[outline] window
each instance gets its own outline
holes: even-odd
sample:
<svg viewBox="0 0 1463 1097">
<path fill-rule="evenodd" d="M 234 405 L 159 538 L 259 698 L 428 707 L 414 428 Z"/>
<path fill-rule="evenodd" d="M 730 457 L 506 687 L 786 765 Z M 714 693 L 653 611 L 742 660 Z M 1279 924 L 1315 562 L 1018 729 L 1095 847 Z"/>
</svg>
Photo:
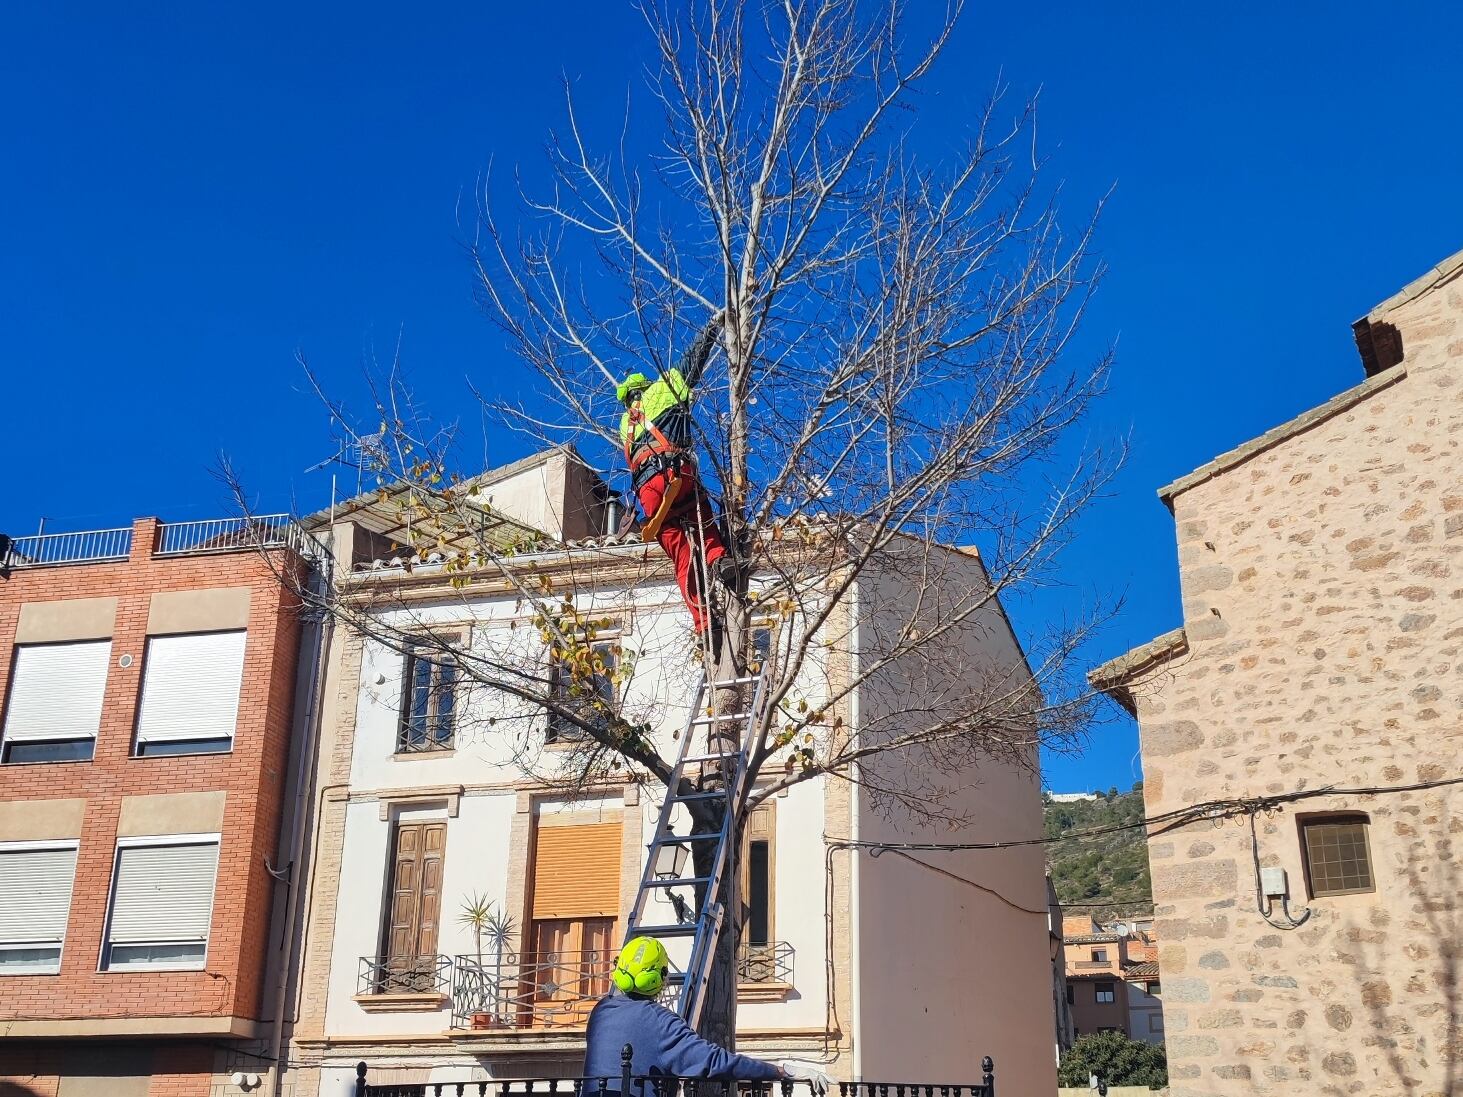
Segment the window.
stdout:
<svg viewBox="0 0 1463 1097">
<path fill-rule="evenodd" d="M 1145 982 L 1144 990 L 1148 995 L 1156 997 L 1161 994 L 1161 984 L 1159 980 L 1149 980 Z"/>
<path fill-rule="evenodd" d="M 619 640 L 605 640 L 579 646 L 576 650 L 577 657 L 554 654 L 550 670 L 550 692 L 557 703 L 597 729 L 606 729 L 618 703 L 618 691 L 614 680 Z M 550 743 L 569 743 L 586 741 L 588 734 L 580 725 L 557 713 L 549 713 L 545 740 Z"/>
<path fill-rule="evenodd" d="M 1115 986 L 1113 982 L 1107 981 L 1096 983 L 1095 987 L 1096 997 L 1097 1004 L 1109 1004 L 1115 1002 Z"/>
<path fill-rule="evenodd" d="M 1311 897 L 1352 894 L 1373 891 L 1373 884 L 1367 836 L 1368 818 L 1362 815 L 1324 817 L 1301 820 L 1302 843 L 1308 887 Z"/>
<path fill-rule="evenodd" d="M 424 652 L 409 652 L 404 661 L 401 709 L 397 743 L 397 753 L 410 753 L 451 749 L 454 743 L 457 702 L 457 667 L 450 657 Z"/>
<path fill-rule="evenodd" d="M 101 967 L 103 971 L 178 969 L 202 969 L 206 958 L 219 849 L 218 835 L 123 839 L 119 842 Z"/>
<path fill-rule="evenodd" d="M 92 759 L 101 716 L 111 640 L 18 645 L 15 650 L 0 758 L 5 763 L 83 761 Z"/>
<path fill-rule="evenodd" d="M 1150 1033 L 1155 1033 L 1162 1034 L 1164 1030 L 1163 1013 L 1156 1011 L 1149 1013 L 1149 1029 Z"/>
<path fill-rule="evenodd" d="M 77 847 L 76 842 L 19 842 L 0 845 L 0 974 L 58 974 L 75 874 Z"/>
<path fill-rule="evenodd" d="M 1066 987 L 1066 1001 L 1068 1005 L 1075 1005 L 1075 1000 L 1074 987 L 1069 983 Z"/>
<path fill-rule="evenodd" d="M 745 825 L 741 864 L 740 893 L 745 912 L 745 926 L 739 970 L 740 981 L 748 983 L 786 982 L 790 977 L 787 956 L 780 957 L 775 934 L 775 848 L 776 826 L 775 803 L 766 803 L 752 813 Z"/>
<path fill-rule="evenodd" d="M 610 991 L 609 977 L 619 940 L 617 928 L 621 905 L 622 823 L 617 821 L 568 825 L 539 825 L 536 830 L 533 857 L 530 940 L 532 947 L 520 966 L 520 976 L 531 993 L 533 1023 L 544 1026 L 583 1025 L 596 999 Z"/>
<path fill-rule="evenodd" d="M 384 961 L 377 986 L 378 992 L 428 992 L 436 987 L 438 934 L 446 831 L 446 821 L 398 822 L 394 829 L 395 854 L 391 868 L 390 903 L 384 928 Z"/>
<path fill-rule="evenodd" d="M 1091 949 L 1091 961 L 1097 963 L 1105 963 L 1108 959 L 1107 949 Z"/>
<path fill-rule="evenodd" d="M 156 636 L 147 639 L 137 727 L 135 754 L 145 756 L 229 752 L 232 748 L 242 681 L 246 634 L 243 630 L 219 632 Z"/>
</svg>

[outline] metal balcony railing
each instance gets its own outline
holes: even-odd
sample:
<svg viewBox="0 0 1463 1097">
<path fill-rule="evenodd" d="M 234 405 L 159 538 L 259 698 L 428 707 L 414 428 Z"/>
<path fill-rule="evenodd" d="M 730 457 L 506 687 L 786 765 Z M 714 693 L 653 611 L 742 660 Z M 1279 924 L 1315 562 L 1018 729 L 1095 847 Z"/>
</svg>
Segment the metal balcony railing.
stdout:
<svg viewBox="0 0 1463 1097">
<path fill-rule="evenodd" d="M 614 966 L 615 950 L 592 950 L 588 951 L 505 954 L 501 961 L 459 955 L 453 959 L 452 996 L 453 1027 L 457 1029 L 509 1029 L 583 1026 L 593 1005 L 611 989 L 610 974 Z"/>
<path fill-rule="evenodd" d="M 157 545 L 152 555 L 165 557 L 286 547 L 311 560 L 322 560 L 328 552 L 323 544 L 284 514 L 276 514 L 182 522 L 159 523 Z M 133 546 L 133 527 L 121 528 L 73 532 L 44 533 L 12 538 L 5 547 L 5 538 L 0 537 L 0 568 L 12 569 L 128 560 Z"/>
<path fill-rule="evenodd" d="M 357 1063 L 354 1097 L 622 1097 L 816 1097 L 809 1082 L 732 1082 L 658 1075 L 638 1076 L 631 1074 L 629 1044 L 622 1056 L 622 1071 L 618 1077 L 535 1079 L 480 1079 L 442 1082 L 371 1084 L 367 1062 Z M 994 1064 L 990 1055 L 982 1058 L 980 1083 L 876 1082 L 835 1082 L 827 1097 L 995 1097 Z"/>
<path fill-rule="evenodd" d="M 449 957 L 440 955 L 428 955 L 417 957 L 361 957 L 358 991 L 361 995 L 428 993 L 437 992 L 446 995 L 451 984 L 452 962 Z"/>
<path fill-rule="evenodd" d="M 788 942 L 777 941 L 764 944 L 748 944 L 743 946 L 738 958 L 738 980 L 743 983 L 778 983 L 791 984 L 793 980 L 794 949 Z"/>
<path fill-rule="evenodd" d="M 1103 960 L 1101 961 L 1076 961 L 1073 966 L 1077 970 L 1083 971 L 1094 970 L 1114 970 L 1114 964 L 1110 961 Z"/>
<path fill-rule="evenodd" d="M 126 528 L 32 535 L 14 538 L 0 563 L 5 568 L 17 568 L 125 560 L 130 554 L 132 539 L 132 528 Z"/>
<path fill-rule="evenodd" d="M 167 556 L 281 547 L 293 549 L 303 555 L 310 555 L 318 543 L 285 514 L 271 514 L 181 522 L 160 523 L 157 556 Z"/>
</svg>

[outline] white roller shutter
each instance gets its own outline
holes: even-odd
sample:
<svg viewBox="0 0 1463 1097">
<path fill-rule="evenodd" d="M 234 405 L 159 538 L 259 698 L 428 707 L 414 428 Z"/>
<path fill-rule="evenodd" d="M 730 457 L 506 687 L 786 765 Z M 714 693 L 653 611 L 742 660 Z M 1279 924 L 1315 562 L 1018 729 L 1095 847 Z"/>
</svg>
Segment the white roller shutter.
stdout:
<svg viewBox="0 0 1463 1097">
<path fill-rule="evenodd" d="M 69 643 L 22 645 L 16 647 L 3 735 L 7 742 L 61 739 L 94 739 L 98 732 L 112 641 L 108 640 Z"/>
<path fill-rule="evenodd" d="M 41 943 L 61 943 L 65 936 L 74 879 L 77 851 L 74 846 L 67 848 L 8 850 L 0 849 L 0 944 Z"/>
<path fill-rule="evenodd" d="M 218 842 L 200 844 L 124 847 L 119 850 L 108 941 L 114 944 L 201 941 L 208 940 L 218 856 Z"/>
<path fill-rule="evenodd" d="M 235 727 L 242 679 L 246 632 L 242 631 L 150 637 L 147 644 L 137 738 L 140 743 L 233 736 Z"/>
</svg>

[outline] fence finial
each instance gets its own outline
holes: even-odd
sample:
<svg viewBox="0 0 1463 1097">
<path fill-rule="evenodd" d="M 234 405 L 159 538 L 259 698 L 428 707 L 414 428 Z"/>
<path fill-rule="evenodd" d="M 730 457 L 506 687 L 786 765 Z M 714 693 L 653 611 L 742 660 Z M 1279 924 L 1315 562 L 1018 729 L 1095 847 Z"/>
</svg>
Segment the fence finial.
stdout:
<svg viewBox="0 0 1463 1097">
<path fill-rule="evenodd" d="M 356 1097 L 364 1097 L 367 1091 L 366 1074 L 367 1076 L 367 1065 L 365 1061 L 359 1061 L 356 1065 L 356 1072 L 355 1091 Z"/>
<path fill-rule="evenodd" d="M 992 1058 L 988 1055 L 983 1057 L 982 1062 L 984 1097 L 994 1097 L 994 1081 L 993 1072 L 994 1066 Z"/>
<path fill-rule="evenodd" d="M 622 1047 L 621 1058 L 621 1097 L 630 1097 L 632 1084 L 631 1076 L 633 1052 L 633 1044 L 627 1043 Z"/>
</svg>

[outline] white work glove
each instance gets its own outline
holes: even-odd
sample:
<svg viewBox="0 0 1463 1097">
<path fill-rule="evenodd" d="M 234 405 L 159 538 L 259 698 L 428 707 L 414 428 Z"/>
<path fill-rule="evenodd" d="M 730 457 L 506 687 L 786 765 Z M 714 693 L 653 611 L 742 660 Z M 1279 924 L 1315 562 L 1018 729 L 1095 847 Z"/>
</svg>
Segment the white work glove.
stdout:
<svg viewBox="0 0 1463 1097">
<path fill-rule="evenodd" d="M 777 1065 L 785 1078 L 808 1082 L 814 1094 L 821 1097 L 834 1087 L 834 1081 L 815 1065 L 794 1060 L 784 1060 Z"/>
</svg>

